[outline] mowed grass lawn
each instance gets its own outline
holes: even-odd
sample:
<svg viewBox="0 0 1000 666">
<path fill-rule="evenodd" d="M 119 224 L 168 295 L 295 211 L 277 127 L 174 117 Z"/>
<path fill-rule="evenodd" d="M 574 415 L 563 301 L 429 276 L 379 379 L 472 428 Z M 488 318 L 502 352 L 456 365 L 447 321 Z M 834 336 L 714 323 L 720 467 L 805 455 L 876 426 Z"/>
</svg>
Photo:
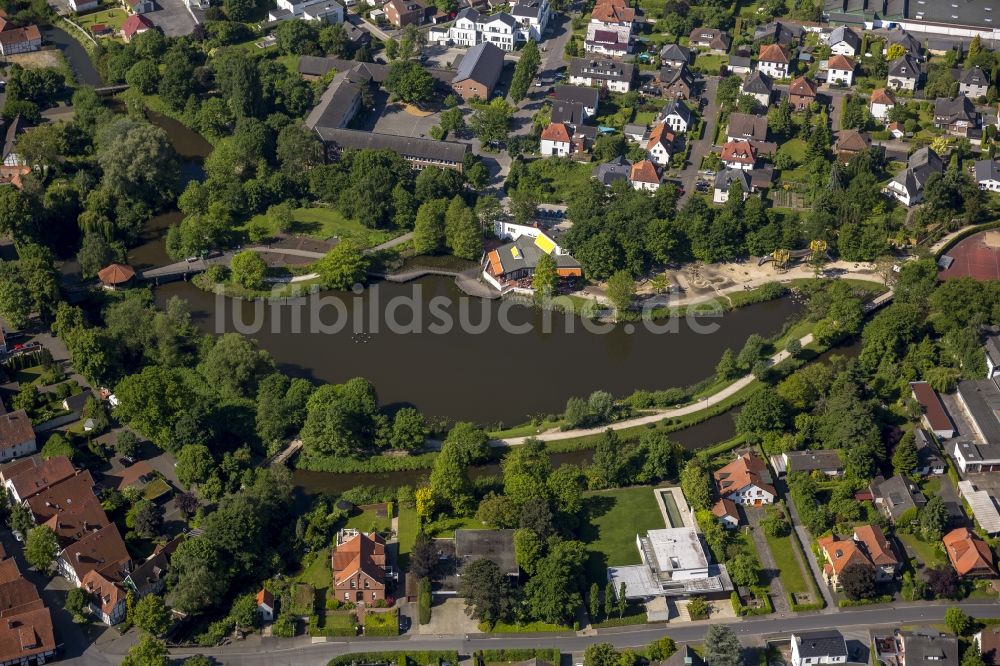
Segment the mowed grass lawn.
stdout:
<svg viewBox="0 0 1000 666">
<path fill-rule="evenodd" d="M 120 7 L 115 7 L 81 15 L 73 19 L 90 34 L 92 34 L 91 27 L 97 24 L 103 24 L 116 32 L 120 31 L 121 27 L 127 16 L 126 11 Z"/>
<path fill-rule="evenodd" d="M 911 534 L 900 531 L 895 534 L 905 546 L 907 550 L 915 553 L 918 560 L 926 567 L 931 567 L 937 564 L 943 564 L 945 559 L 942 553 L 932 544 L 921 540 Z"/>
<path fill-rule="evenodd" d="M 342 240 L 351 240 L 364 247 L 372 247 L 401 235 L 401 231 L 368 229 L 358 221 L 346 218 L 339 211 L 329 208 L 312 207 L 295 209 L 292 213 L 293 221 L 288 233 L 310 236 L 321 240 L 336 237 Z M 263 223 L 271 233 L 276 233 L 276 222 L 268 218 L 267 214 L 259 214 L 250 219 L 250 223 Z"/>
<path fill-rule="evenodd" d="M 636 535 L 650 530 L 664 528 L 665 524 L 651 486 L 643 486 L 605 491 L 596 491 L 585 494 L 586 517 L 579 536 L 588 546 L 587 576 L 590 582 L 596 582 L 602 585 L 607 582 L 606 568 L 610 566 L 639 564 L 641 560 L 635 544 Z"/>
<path fill-rule="evenodd" d="M 785 142 L 778 148 L 778 154 L 788 154 L 798 165 L 804 161 L 806 153 L 807 145 L 805 141 L 801 139 L 796 138 Z"/>
<path fill-rule="evenodd" d="M 304 583 L 311 586 L 316 589 L 329 589 L 331 585 L 332 574 L 331 569 L 331 558 L 330 560 L 331 549 L 327 548 L 322 550 L 309 566 L 304 569 L 296 578 L 296 582 Z"/>
<path fill-rule="evenodd" d="M 778 567 L 780 579 L 787 592 L 794 594 L 813 593 L 813 587 L 797 557 L 795 551 L 799 550 L 799 546 L 792 535 L 781 537 L 774 537 L 770 535 L 766 535 L 771 552 Z"/>
<path fill-rule="evenodd" d="M 419 527 L 419 520 L 416 510 L 412 508 L 399 508 L 398 531 L 398 535 L 400 554 L 408 554 L 411 550 L 416 538 Z"/>
<path fill-rule="evenodd" d="M 389 531 L 391 528 L 391 518 L 387 516 L 380 516 L 373 510 L 367 510 L 355 515 L 351 516 L 346 523 L 346 527 L 356 529 L 363 532 L 368 532 L 375 531 L 380 533 Z"/>
<path fill-rule="evenodd" d="M 531 161 L 528 165 L 528 170 L 542 181 L 542 203 L 565 203 L 571 193 L 585 187 L 590 180 L 594 165 L 590 163 L 583 163 L 560 157 L 549 157 Z"/>
</svg>

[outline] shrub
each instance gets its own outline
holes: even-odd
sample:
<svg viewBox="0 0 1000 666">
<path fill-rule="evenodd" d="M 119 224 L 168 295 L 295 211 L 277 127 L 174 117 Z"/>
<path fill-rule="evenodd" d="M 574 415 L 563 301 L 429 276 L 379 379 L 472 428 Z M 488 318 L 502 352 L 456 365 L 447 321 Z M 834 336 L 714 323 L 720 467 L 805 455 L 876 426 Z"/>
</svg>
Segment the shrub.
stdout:
<svg viewBox="0 0 1000 666">
<path fill-rule="evenodd" d="M 364 632 L 365 636 L 381 636 L 386 637 L 399 635 L 399 625 L 398 612 L 395 608 L 390 611 L 382 613 L 370 612 L 366 613 L 364 623 Z"/>
<path fill-rule="evenodd" d="M 430 581 L 426 578 L 422 578 L 418 583 L 418 599 L 419 621 L 420 625 L 428 624 L 431 619 L 431 605 L 432 601 Z"/>
</svg>

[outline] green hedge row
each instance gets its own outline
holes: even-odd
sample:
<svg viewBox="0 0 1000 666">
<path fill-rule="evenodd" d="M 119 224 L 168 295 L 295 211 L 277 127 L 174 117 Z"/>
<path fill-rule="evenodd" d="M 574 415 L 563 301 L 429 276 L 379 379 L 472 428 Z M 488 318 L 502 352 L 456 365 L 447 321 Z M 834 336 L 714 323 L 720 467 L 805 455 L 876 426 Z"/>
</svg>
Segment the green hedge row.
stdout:
<svg viewBox="0 0 1000 666">
<path fill-rule="evenodd" d="M 357 664 L 395 664 L 399 666 L 439 666 L 443 661 L 453 665 L 458 663 L 458 651 L 410 651 L 408 652 L 362 652 L 343 655 L 329 661 L 327 666 L 353 666 Z"/>
<path fill-rule="evenodd" d="M 481 664 L 492 662 L 513 662 L 524 661 L 535 658 L 554 664 L 559 664 L 561 657 L 560 651 L 556 649 L 503 649 L 499 650 L 484 650 L 475 652 L 473 656 L 477 661 L 476 663 Z"/>
<path fill-rule="evenodd" d="M 773 605 L 767 590 L 759 587 L 755 587 L 750 589 L 754 597 L 762 602 L 761 607 L 751 607 L 743 604 L 739 595 L 735 590 L 731 594 L 731 602 L 735 613 L 739 616 L 758 616 L 770 614 L 774 612 Z"/>
<path fill-rule="evenodd" d="M 857 599 L 859 600 L 842 599 L 838 602 L 838 606 L 842 608 L 847 607 L 854 607 L 872 605 L 889 603 L 893 601 L 893 595 L 882 595 L 868 599 Z"/>
</svg>

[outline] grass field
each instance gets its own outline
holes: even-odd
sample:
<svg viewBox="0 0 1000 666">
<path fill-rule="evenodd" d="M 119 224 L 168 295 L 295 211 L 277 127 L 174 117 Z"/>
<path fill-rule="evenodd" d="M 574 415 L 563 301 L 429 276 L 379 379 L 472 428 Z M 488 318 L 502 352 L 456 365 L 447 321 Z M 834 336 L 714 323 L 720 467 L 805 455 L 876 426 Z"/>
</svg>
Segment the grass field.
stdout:
<svg viewBox="0 0 1000 666">
<path fill-rule="evenodd" d="M 528 170 L 542 181 L 542 203 L 565 203 L 568 195 L 586 185 L 590 179 L 594 164 L 576 162 L 567 158 L 549 157 L 528 162 Z"/>
<path fill-rule="evenodd" d="M 409 553 L 415 541 L 418 531 L 418 517 L 415 509 L 407 508 L 399 508 L 398 531 L 399 551 L 402 556 Z"/>
<path fill-rule="evenodd" d="M 526 624 L 520 624 L 499 622 L 491 628 L 489 626 L 482 623 L 478 626 L 481 630 L 489 633 L 528 633 L 568 631 L 571 628 L 558 625 L 537 621 Z"/>
<path fill-rule="evenodd" d="M 323 549 L 309 566 L 304 569 L 295 579 L 298 582 L 307 584 L 317 589 L 328 589 L 331 585 L 331 581 L 332 575 L 330 561 L 330 549 Z"/>
<path fill-rule="evenodd" d="M 699 53 L 695 57 L 693 68 L 696 71 L 700 71 L 712 75 L 718 75 L 722 66 L 728 64 L 728 56 L 719 54 Z"/>
<path fill-rule="evenodd" d="M 335 237 L 356 242 L 363 247 L 371 247 L 397 237 L 401 232 L 385 230 L 374 230 L 364 227 L 360 222 L 346 218 L 336 209 L 314 207 L 294 209 L 292 213 L 293 223 L 287 232 L 304 235 L 320 239 Z M 262 223 L 272 233 L 276 233 L 276 223 L 264 214 L 259 214 L 250 219 L 250 223 Z"/>
<path fill-rule="evenodd" d="M 456 529 L 485 529 L 486 527 L 478 520 L 474 517 L 458 517 L 449 519 L 441 519 L 428 524 L 424 526 L 424 530 L 429 536 L 439 538 L 453 538 Z"/>
<path fill-rule="evenodd" d="M 943 564 L 946 560 L 940 551 L 933 545 L 917 538 L 913 535 L 905 532 L 899 531 L 897 536 L 907 549 L 915 553 L 918 560 L 925 566 L 933 566 L 937 564 Z"/>
<path fill-rule="evenodd" d="M 785 142 L 778 148 L 778 154 L 788 154 L 798 165 L 804 161 L 807 147 L 806 142 L 801 139 L 795 138 Z"/>
<path fill-rule="evenodd" d="M 105 9 L 95 12 L 77 16 L 74 21 L 86 30 L 88 34 L 92 34 L 91 27 L 96 24 L 104 24 L 118 33 L 127 16 L 126 11 L 119 6 L 109 9 Z"/>
<path fill-rule="evenodd" d="M 350 517 L 345 526 L 365 532 L 375 531 L 380 533 L 389 531 L 391 528 L 391 518 L 387 516 L 380 516 L 373 510 L 367 510 Z"/>
<path fill-rule="evenodd" d="M 660 529 L 666 527 L 651 486 L 641 486 L 614 490 L 592 492 L 585 495 L 587 518 L 579 536 L 588 546 L 589 555 L 587 565 L 588 581 L 604 584 L 607 580 L 606 568 L 611 565 L 628 565 L 641 563 L 635 544 L 636 535 L 651 529 Z"/>
<path fill-rule="evenodd" d="M 767 534 L 767 540 L 774 559 L 779 569 L 779 576 L 787 592 L 794 594 L 813 593 L 813 586 L 797 557 L 795 551 L 799 550 L 799 546 L 792 535 L 781 537 L 774 537 Z"/>
</svg>

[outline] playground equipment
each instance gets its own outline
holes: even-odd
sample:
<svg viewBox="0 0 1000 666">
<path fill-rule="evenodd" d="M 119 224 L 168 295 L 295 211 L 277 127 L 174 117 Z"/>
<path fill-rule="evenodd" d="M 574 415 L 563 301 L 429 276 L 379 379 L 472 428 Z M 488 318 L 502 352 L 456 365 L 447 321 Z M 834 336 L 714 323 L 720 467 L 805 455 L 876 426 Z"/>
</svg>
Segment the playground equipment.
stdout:
<svg viewBox="0 0 1000 666">
<path fill-rule="evenodd" d="M 828 247 L 827 241 L 819 239 L 811 240 L 808 248 L 797 250 L 789 250 L 781 248 L 775 249 L 772 253 L 761 258 L 758 262 L 758 266 L 761 266 L 769 261 L 773 262 L 774 266 L 780 269 L 785 269 L 792 260 L 804 259 L 814 254 L 822 254 L 826 255 Z"/>
</svg>

